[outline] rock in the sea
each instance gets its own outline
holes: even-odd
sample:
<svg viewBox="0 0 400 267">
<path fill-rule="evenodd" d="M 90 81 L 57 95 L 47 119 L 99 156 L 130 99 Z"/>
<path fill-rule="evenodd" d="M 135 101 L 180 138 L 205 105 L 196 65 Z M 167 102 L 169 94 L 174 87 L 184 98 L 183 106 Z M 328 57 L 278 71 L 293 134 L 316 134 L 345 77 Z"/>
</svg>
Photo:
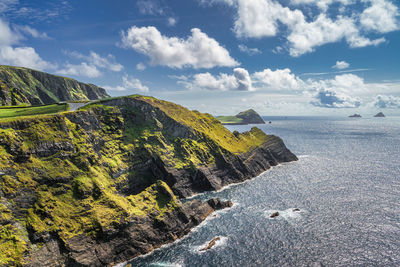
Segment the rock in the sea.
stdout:
<svg viewBox="0 0 400 267">
<path fill-rule="evenodd" d="M 297 208 L 295 208 L 294 207 L 293 212 L 299 212 L 301 210 Z"/>
<path fill-rule="evenodd" d="M 363 117 L 359 114 L 354 114 L 349 116 L 351 118 L 359 118 Z"/>
<path fill-rule="evenodd" d="M 270 218 L 274 218 L 279 216 L 280 215 L 278 211 L 275 212 L 270 215 Z"/>
<path fill-rule="evenodd" d="M 210 241 L 207 246 L 204 247 L 199 250 L 200 251 L 205 251 L 210 249 L 215 246 L 216 242 L 220 240 L 221 239 L 220 237 L 216 237 Z"/>
<path fill-rule="evenodd" d="M 209 200 L 208 199 L 208 203 L 213 209 L 218 210 L 230 207 L 232 207 L 233 203 L 230 201 L 221 201 L 221 200 L 217 198 L 213 198 Z"/>
<path fill-rule="evenodd" d="M 385 117 L 385 116 L 382 112 L 380 112 L 378 113 L 373 117 Z"/>
</svg>

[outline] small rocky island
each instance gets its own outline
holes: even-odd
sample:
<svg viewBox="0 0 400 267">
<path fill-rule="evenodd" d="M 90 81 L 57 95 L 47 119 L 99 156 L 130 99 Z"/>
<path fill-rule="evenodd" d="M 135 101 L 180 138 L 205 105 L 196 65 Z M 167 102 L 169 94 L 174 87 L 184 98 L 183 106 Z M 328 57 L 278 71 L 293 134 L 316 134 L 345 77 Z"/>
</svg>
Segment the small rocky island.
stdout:
<svg viewBox="0 0 400 267">
<path fill-rule="evenodd" d="M 359 114 L 354 114 L 349 116 L 351 118 L 359 118 L 363 117 Z"/>
<path fill-rule="evenodd" d="M 258 124 L 265 124 L 264 120 L 261 117 L 257 112 L 252 109 L 248 109 L 248 110 L 241 112 L 234 116 L 218 116 L 216 117 L 222 124 L 227 125 L 237 125 Z"/>
<path fill-rule="evenodd" d="M 380 112 L 378 113 L 373 117 L 385 117 L 385 116 L 382 112 Z"/>
</svg>

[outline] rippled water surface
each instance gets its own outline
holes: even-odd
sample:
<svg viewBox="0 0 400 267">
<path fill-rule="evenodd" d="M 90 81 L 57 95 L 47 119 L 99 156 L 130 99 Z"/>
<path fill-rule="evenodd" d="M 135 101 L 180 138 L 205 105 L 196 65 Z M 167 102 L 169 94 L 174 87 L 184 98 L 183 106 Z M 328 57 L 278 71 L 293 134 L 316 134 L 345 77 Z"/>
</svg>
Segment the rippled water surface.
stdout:
<svg viewBox="0 0 400 267">
<path fill-rule="evenodd" d="M 393 266 L 400 266 L 400 118 L 343 119 L 327 118 L 293 118 L 266 117 L 273 123 L 260 126 L 266 133 L 281 136 L 290 150 L 300 157 L 299 161 L 278 166 L 247 182 L 229 187 L 219 192 L 207 193 L 196 197 L 204 200 L 213 197 L 232 200 L 235 205 L 230 209 L 217 212 L 183 239 L 155 251 L 147 256 L 138 258 L 131 262 L 133 266 Z M 218 235 L 221 238 L 213 249 L 203 252 L 197 251 Z M 230 126 L 231 130 L 246 131 L 252 126 Z M 280 216 L 272 219 L 268 216 L 275 211 L 280 211 Z M 299 208 L 301 212 L 295 212 L 292 208 Z"/>
</svg>

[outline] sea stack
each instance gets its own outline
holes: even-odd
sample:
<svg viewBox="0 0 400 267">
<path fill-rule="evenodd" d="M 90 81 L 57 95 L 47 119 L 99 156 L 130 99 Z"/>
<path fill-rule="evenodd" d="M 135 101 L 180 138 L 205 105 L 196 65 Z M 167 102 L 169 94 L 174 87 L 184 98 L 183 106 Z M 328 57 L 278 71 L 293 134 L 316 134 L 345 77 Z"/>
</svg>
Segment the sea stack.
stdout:
<svg viewBox="0 0 400 267">
<path fill-rule="evenodd" d="M 385 116 L 382 112 L 380 112 L 378 113 L 373 117 L 385 117 Z"/>
<path fill-rule="evenodd" d="M 359 118 L 363 117 L 359 114 L 354 114 L 349 116 L 351 118 Z"/>
</svg>

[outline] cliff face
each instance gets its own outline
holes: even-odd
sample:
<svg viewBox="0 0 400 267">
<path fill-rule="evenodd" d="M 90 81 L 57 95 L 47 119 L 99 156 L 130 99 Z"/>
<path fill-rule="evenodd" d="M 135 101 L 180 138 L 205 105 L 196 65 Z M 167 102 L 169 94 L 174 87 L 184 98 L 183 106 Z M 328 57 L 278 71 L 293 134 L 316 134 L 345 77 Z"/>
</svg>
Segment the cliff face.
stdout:
<svg viewBox="0 0 400 267">
<path fill-rule="evenodd" d="M 0 198 L 0 264 L 24 264 L 28 266 L 102 266 L 123 261 L 148 252 L 157 247 L 181 237 L 217 208 L 224 205 L 217 201 L 206 203 L 195 201 L 182 204 L 177 197 L 185 197 L 208 190 L 214 190 L 233 182 L 239 182 L 257 175 L 275 164 L 298 159 L 285 146 L 280 138 L 266 135 L 255 127 L 250 132 L 233 134 L 210 115 L 188 110 L 175 104 L 148 97 L 133 96 L 103 101 L 91 105 L 80 111 L 0 122 Z"/>
<path fill-rule="evenodd" d="M 65 101 L 90 100 L 95 100 L 107 97 L 109 96 L 104 89 L 91 84 L 81 83 L 75 80 L 54 75 L 30 69 L 19 67 L 15 67 L 0 65 L 0 105 L 9 105 L 28 104 L 33 105 L 50 104 Z"/>
</svg>

